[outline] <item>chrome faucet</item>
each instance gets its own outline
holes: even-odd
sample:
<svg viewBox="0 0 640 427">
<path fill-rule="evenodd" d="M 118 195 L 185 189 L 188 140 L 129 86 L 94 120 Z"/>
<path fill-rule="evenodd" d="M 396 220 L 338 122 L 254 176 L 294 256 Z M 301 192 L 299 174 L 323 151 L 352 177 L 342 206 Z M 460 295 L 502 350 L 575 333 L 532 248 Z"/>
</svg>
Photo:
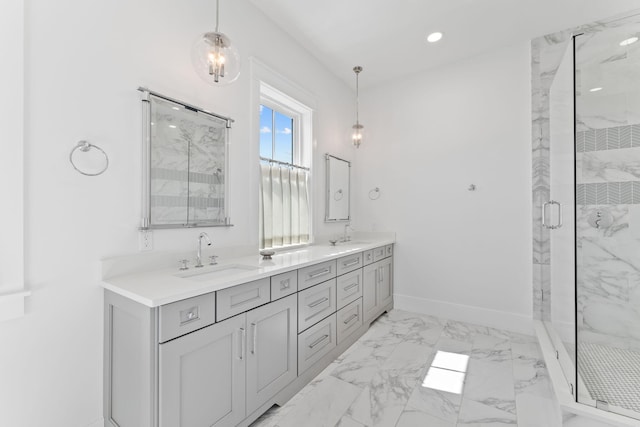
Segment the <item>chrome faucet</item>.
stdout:
<svg viewBox="0 0 640 427">
<path fill-rule="evenodd" d="M 198 238 L 197 254 L 196 259 L 196 263 L 195 267 L 198 268 L 203 267 L 203 265 L 201 261 L 201 250 L 202 242 L 203 238 L 204 238 L 207 244 L 207 246 L 211 246 L 212 243 L 207 233 L 203 232 L 201 232 Z"/>
<path fill-rule="evenodd" d="M 344 232 L 341 242 L 347 242 L 351 240 L 351 238 L 348 234 L 348 230 L 350 227 L 353 231 L 353 229 L 350 224 L 351 223 L 346 223 L 344 227 Z"/>
</svg>

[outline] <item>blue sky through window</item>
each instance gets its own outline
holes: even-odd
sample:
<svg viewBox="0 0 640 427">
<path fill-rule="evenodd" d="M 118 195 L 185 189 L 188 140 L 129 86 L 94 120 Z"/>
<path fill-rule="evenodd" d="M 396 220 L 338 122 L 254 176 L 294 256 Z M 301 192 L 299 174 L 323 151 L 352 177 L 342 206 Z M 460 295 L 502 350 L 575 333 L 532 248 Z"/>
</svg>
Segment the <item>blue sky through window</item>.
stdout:
<svg viewBox="0 0 640 427">
<path fill-rule="evenodd" d="M 293 163 L 293 118 L 265 106 L 261 104 L 260 109 L 260 156 L 270 158 L 284 162 Z"/>
</svg>

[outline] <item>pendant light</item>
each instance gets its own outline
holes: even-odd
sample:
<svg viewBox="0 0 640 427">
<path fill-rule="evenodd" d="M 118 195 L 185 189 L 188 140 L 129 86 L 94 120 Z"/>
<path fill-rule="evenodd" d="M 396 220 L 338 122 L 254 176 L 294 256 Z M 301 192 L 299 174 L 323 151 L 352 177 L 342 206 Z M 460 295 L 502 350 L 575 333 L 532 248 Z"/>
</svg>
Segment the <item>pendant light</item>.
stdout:
<svg viewBox="0 0 640 427">
<path fill-rule="evenodd" d="M 192 50 L 192 61 L 198 75 L 206 82 L 215 86 L 225 85 L 233 82 L 238 78 L 240 71 L 240 58 L 237 50 L 229 38 L 229 37 L 219 31 L 219 0 L 216 0 L 216 24 L 215 31 L 202 34 L 194 44 Z"/>
<path fill-rule="evenodd" d="M 352 127 L 353 130 L 352 135 L 352 142 L 355 147 L 358 148 L 362 142 L 363 136 L 363 131 L 364 127 L 359 122 L 359 74 L 364 69 L 360 66 L 356 66 L 352 69 L 356 75 L 356 123 Z"/>
</svg>

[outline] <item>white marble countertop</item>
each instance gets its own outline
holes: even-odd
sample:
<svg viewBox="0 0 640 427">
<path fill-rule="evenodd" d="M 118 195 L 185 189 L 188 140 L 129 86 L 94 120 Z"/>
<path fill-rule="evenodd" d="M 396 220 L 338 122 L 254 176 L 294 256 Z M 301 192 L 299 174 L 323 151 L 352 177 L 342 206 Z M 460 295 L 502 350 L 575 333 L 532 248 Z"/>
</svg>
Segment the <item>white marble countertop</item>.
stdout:
<svg viewBox="0 0 640 427">
<path fill-rule="evenodd" d="M 359 252 L 394 243 L 395 239 L 391 237 L 380 237 L 364 241 L 360 239 L 334 246 L 326 245 L 312 245 L 289 251 L 276 253 L 271 260 L 262 260 L 260 254 L 226 259 L 214 266 L 207 266 L 197 269 L 191 268 L 183 273 L 176 268 L 169 268 L 122 275 L 103 279 L 102 286 L 106 289 L 149 307 L 156 307 L 166 304 L 271 276 Z M 226 265 L 230 274 L 225 274 L 205 280 L 198 280 L 180 276 L 201 275 L 218 270 L 224 270 Z M 251 270 L 233 272 L 233 266 L 242 266 Z"/>
</svg>

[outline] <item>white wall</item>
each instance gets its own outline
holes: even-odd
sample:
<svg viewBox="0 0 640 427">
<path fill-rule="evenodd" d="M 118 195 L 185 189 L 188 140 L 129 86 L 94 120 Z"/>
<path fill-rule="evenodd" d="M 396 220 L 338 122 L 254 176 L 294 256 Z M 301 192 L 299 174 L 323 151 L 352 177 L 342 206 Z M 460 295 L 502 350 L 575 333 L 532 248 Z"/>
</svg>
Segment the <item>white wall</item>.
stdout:
<svg viewBox="0 0 640 427">
<path fill-rule="evenodd" d="M 9 0 L 3 3 L 3 11 L 0 15 L 0 52 L 2 52 L 4 66 L 0 67 L 0 92 L 3 96 L 3 101 L 0 105 L 0 114 L 2 126 L 2 155 L 0 155 L 0 194 L 2 194 L 3 207 L 0 211 L 0 223 L 8 225 L 2 231 L 0 241 L 0 321 L 22 316 L 24 307 L 23 297 L 18 294 L 24 289 L 23 238 L 24 231 L 23 208 L 24 172 L 23 168 L 24 114 L 24 93 L 23 89 L 24 61 L 23 53 L 24 33 L 24 6 L 22 0 Z"/>
<path fill-rule="evenodd" d="M 250 147 L 250 107 L 249 56 L 255 56 L 316 97 L 315 132 L 316 143 L 314 192 L 317 200 L 321 200 L 324 179 L 322 154 L 328 150 L 351 159 L 352 151 L 339 145 L 351 124 L 353 92 L 244 0 L 222 0 L 221 29 L 236 42 L 243 58 L 243 74 L 233 86 L 212 89 L 201 82 L 191 67 L 190 48 L 197 35 L 215 27 L 215 2 L 210 0 L 173 1 L 167 0 L 106 1 L 66 0 L 29 0 L 26 6 L 25 20 L 26 184 L 26 283 L 34 295 L 28 299 L 26 317 L 0 324 L 0 426 L 88 426 L 100 421 L 102 414 L 102 291 L 99 285 L 101 257 L 137 253 L 140 212 L 140 163 L 141 107 L 137 87 L 141 85 L 234 118 L 231 153 L 231 215 L 235 228 L 207 230 L 217 246 L 257 245 L 257 182 L 255 178 L 257 147 Z M 79 139 L 86 139 L 106 150 L 111 161 L 108 171 L 99 177 L 86 177 L 75 172 L 68 162 L 69 153 Z M 195 251 L 195 239 L 199 230 L 154 231 L 155 251 Z M 341 227 L 322 224 L 322 201 L 315 216 L 317 233 L 325 233 Z"/>
<path fill-rule="evenodd" d="M 357 227 L 367 230 L 395 230 L 397 234 L 395 269 L 396 306 L 513 329 L 530 330 L 531 304 L 531 279 L 530 158 L 530 60 L 529 43 L 523 42 L 510 47 L 364 91 L 361 96 L 362 118 L 368 137 L 358 152 L 359 167 L 356 185 Z M 376 201 L 368 200 L 367 193 L 374 187 L 381 188 L 381 197 Z M 474 193 L 467 190 L 470 184 L 478 186 Z"/>
</svg>

